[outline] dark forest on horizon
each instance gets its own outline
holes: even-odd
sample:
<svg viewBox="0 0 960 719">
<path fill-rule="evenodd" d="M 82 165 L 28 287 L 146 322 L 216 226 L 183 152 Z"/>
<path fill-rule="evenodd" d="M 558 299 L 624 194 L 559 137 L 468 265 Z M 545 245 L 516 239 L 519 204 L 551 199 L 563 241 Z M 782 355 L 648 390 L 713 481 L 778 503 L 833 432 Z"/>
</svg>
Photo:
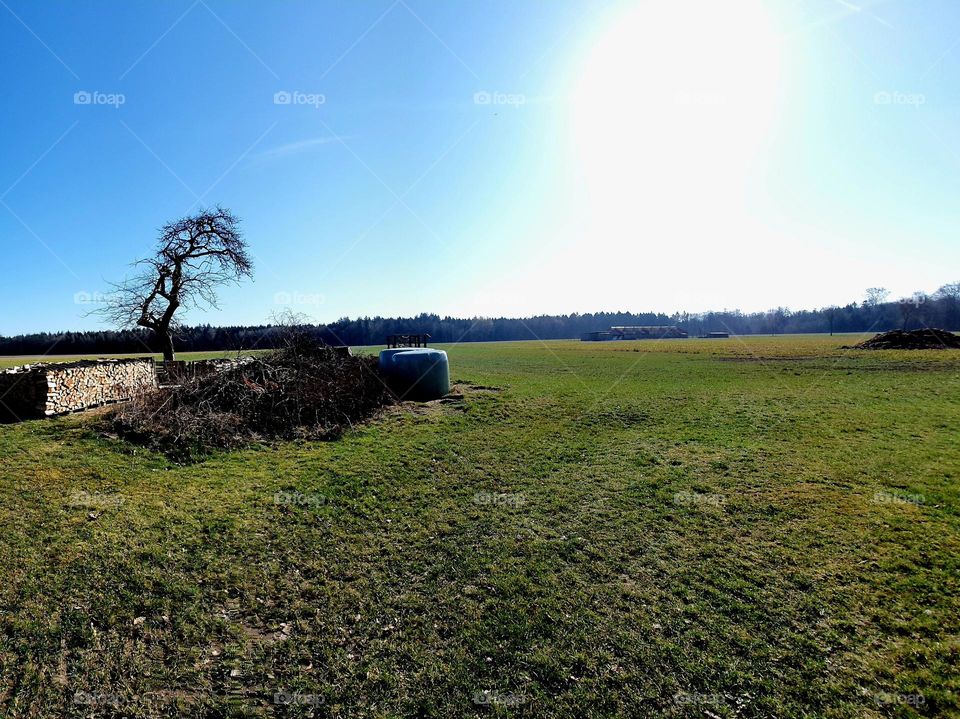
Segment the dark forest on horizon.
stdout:
<svg viewBox="0 0 960 719">
<path fill-rule="evenodd" d="M 872 291 L 864 302 L 838 307 L 796 311 L 780 308 L 764 312 L 744 313 L 736 310 L 688 314 L 609 312 L 563 315 L 547 315 L 524 318 L 457 318 L 428 314 L 407 318 L 362 317 L 355 319 L 344 318 L 330 324 L 308 325 L 307 329 L 322 341 L 335 345 L 380 345 L 391 334 L 430 334 L 432 343 L 567 339 L 576 339 L 586 333 L 620 325 L 676 325 L 694 336 L 717 330 L 738 334 L 762 334 L 876 332 L 902 328 L 936 327 L 951 330 L 960 329 L 960 283 L 953 283 L 928 296 L 921 293 L 896 301 L 886 301 L 882 291 Z M 154 350 L 150 332 L 144 329 L 122 330 L 105 329 L 53 333 L 45 332 L 0 338 L 0 355 L 134 353 Z M 247 350 L 273 347 L 284 328 L 272 325 L 215 327 L 208 325 L 182 327 L 177 333 L 178 352 Z"/>
</svg>

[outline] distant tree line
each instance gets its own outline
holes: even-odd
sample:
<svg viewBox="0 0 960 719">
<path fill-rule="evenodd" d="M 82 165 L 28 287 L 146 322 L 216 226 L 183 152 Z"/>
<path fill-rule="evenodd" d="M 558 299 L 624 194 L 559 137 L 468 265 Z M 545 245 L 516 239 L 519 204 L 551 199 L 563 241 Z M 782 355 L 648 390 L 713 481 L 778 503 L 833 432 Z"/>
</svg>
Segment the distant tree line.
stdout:
<svg viewBox="0 0 960 719">
<path fill-rule="evenodd" d="M 936 327 L 952 330 L 960 330 L 960 282 L 948 284 L 931 294 L 920 293 L 888 302 L 889 293 L 881 288 L 870 288 L 864 301 L 841 306 L 795 311 L 782 307 L 763 312 L 718 311 L 702 313 L 644 313 L 610 312 L 563 315 L 544 315 L 526 318 L 483 318 L 465 319 L 426 314 L 408 318 L 363 317 L 355 319 L 344 318 L 330 324 L 307 326 L 316 338 L 333 345 L 382 345 L 388 335 L 428 333 L 434 343 L 578 338 L 585 333 L 620 325 L 677 325 L 694 336 L 712 331 L 746 334 L 877 332 L 901 328 Z M 0 338 L 0 355 L 85 354 L 132 353 L 163 350 L 148 329 L 130 329 L 31 334 Z M 177 332 L 178 351 L 231 351 L 273 347 L 286 328 L 276 325 L 213 327 L 204 325 L 180 327 Z"/>
</svg>

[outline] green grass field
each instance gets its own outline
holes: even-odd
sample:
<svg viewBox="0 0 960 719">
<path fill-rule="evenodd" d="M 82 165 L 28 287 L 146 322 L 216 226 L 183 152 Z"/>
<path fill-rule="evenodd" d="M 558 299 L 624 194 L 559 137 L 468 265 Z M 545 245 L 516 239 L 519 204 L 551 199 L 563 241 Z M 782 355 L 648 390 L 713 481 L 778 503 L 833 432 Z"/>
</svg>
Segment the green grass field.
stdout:
<svg viewBox="0 0 960 719">
<path fill-rule="evenodd" d="M 188 466 L 96 434 L 87 415 L 0 427 L 0 716 L 329 717 L 889 717 L 960 716 L 960 352 L 853 352 L 837 349 L 856 337 L 794 336 L 608 343 L 548 342 L 473 344 L 446 348 L 463 400 L 397 407 L 338 441 L 251 448 Z"/>
</svg>

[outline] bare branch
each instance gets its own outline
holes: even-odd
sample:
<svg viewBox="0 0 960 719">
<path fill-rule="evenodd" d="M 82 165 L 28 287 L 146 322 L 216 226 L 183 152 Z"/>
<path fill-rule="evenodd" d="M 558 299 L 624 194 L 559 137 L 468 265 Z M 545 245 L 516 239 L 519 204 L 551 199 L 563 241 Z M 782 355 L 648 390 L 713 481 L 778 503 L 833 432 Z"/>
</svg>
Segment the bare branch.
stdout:
<svg viewBox="0 0 960 719">
<path fill-rule="evenodd" d="M 253 276 L 253 266 L 246 243 L 239 230 L 239 219 L 228 210 L 218 206 L 162 226 L 154 256 L 142 259 L 133 264 L 138 273 L 120 283 L 116 283 L 103 306 L 94 311 L 111 323 L 124 328 L 139 326 L 151 329 L 162 346 L 165 359 L 174 359 L 173 332 L 177 328 L 176 315 L 181 308 L 216 307 L 216 291 L 219 286 Z"/>
</svg>

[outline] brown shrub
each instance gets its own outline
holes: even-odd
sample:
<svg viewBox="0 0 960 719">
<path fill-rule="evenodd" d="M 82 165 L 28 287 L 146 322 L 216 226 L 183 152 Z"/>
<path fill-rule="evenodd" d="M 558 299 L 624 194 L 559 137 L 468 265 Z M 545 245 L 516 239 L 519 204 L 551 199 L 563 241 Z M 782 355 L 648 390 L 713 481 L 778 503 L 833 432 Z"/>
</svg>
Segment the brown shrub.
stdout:
<svg viewBox="0 0 960 719">
<path fill-rule="evenodd" d="M 178 460 L 195 459 L 214 450 L 235 448 L 263 441 L 303 438 L 322 439 L 337 437 L 347 428 L 371 416 L 394 399 L 378 375 L 376 358 L 352 356 L 302 337 L 294 337 L 284 347 L 210 376 L 201 377 L 175 387 L 166 387 L 144 395 L 116 410 L 107 419 L 114 431 L 123 438 L 157 449 Z"/>
</svg>

